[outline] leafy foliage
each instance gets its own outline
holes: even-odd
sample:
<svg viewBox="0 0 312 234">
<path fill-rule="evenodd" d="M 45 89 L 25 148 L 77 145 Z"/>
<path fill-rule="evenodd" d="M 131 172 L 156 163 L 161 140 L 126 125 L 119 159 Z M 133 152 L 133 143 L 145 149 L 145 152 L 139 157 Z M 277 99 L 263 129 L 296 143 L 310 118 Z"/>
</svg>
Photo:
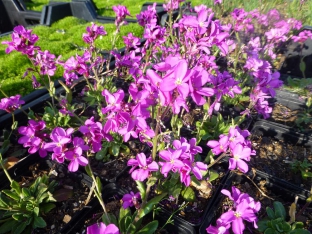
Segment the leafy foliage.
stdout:
<svg viewBox="0 0 312 234">
<path fill-rule="evenodd" d="M 48 176 L 45 175 L 37 178 L 29 187 L 21 187 L 15 180 L 11 184 L 11 190 L 6 189 L 2 190 L 0 194 L 0 208 L 1 212 L 0 218 L 0 222 L 3 223 L 0 227 L 0 233 L 5 233 L 10 232 L 15 234 L 24 233 L 31 233 L 32 229 L 40 228 L 44 228 L 46 226 L 46 222 L 44 220 L 41 216 L 47 213 L 56 206 L 52 203 L 56 201 L 53 197 L 52 193 L 56 184 L 54 180 L 50 184 Z"/>
</svg>

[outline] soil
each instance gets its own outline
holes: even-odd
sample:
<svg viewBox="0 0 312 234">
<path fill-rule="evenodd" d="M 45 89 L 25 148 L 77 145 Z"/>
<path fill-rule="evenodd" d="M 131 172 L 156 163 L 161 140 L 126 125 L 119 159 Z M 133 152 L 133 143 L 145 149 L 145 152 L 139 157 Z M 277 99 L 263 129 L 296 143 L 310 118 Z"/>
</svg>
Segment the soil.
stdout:
<svg viewBox="0 0 312 234">
<path fill-rule="evenodd" d="M 288 143 L 286 143 L 281 140 L 270 137 L 264 136 L 260 136 L 252 135 L 251 139 L 253 148 L 257 152 L 256 156 L 251 157 L 250 165 L 254 168 L 290 182 L 296 185 L 304 188 L 310 191 L 312 183 L 310 179 L 303 180 L 300 173 L 295 173 L 295 172 L 291 170 L 291 162 L 294 162 L 296 160 L 302 161 L 305 159 L 307 159 L 309 163 L 312 163 L 312 148 L 295 145 Z"/>
<path fill-rule="evenodd" d="M 298 131 L 305 132 L 312 132 L 312 122 L 305 124 L 303 123 L 298 126 L 295 121 L 298 119 L 298 114 L 303 111 L 299 110 L 292 110 L 289 108 L 279 103 L 276 103 L 274 106 L 270 120 L 275 122 L 278 123 L 294 128 Z"/>
</svg>

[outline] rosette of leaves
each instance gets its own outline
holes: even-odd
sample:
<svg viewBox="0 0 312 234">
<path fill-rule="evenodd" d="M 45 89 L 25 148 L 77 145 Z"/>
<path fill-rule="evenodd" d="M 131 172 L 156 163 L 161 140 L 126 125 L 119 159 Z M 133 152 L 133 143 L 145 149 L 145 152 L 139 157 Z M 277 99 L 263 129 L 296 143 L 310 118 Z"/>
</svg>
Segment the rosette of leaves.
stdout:
<svg viewBox="0 0 312 234">
<path fill-rule="evenodd" d="M 56 201 L 53 197 L 52 193 L 56 185 L 55 181 L 49 182 L 49 179 L 47 175 L 37 178 L 29 187 L 22 188 L 16 181 L 12 181 L 10 190 L 8 189 L 2 190 L 0 193 L 0 233 L 8 233 L 8 232 L 16 234 L 23 233 L 31 233 L 33 229 L 46 227 L 46 223 L 41 216 L 47 213 L 55 207 L 55 204 L 52 203 Z"/>
<path fill-rule="evenodd" d="M 287 234 L 309 234 L 311 233 L 307 230 L 303 229 L 304 225 L 302 222 L 297 222 L 293 221 L 287 222 L 286 219 L 286 211 L 282 203 L 277 201 L 276 200 L 273 204 L 274 209 L 270 208 L 271 207 L 266 207 L 267 217 L 257 223 L 258 227 L 258 231 L 265 234 L 280 234 L 278 233 Z"/>
</svg>

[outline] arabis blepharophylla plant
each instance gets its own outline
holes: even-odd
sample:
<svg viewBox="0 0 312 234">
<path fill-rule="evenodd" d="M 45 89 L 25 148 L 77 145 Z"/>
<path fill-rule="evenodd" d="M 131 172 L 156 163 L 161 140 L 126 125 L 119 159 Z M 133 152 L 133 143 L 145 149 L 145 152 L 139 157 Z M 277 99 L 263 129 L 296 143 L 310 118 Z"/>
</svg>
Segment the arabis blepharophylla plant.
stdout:
<svg viewBox="0 0 312 234">
<path fill-rule="evenodd" d="M 166 199 L 191 201 L 195 196 L 196 185 L 203 181 L 210 183 L 211 167 L 223 157 L 229 156 L 229 170 L 239 170 L 245 174 L 249 169 L 248 162 L 255 153 L 248 138 L 250 131 L 239 128 L 239 124 L 256 113 L 268 119 L 272 109 L 268 104 L 267 99 L 275 96 L 275 89 L 280 87 L 279 73 L 275 71 L 273 65 L 277 58 L 278 46 L 290 39 L 303 40 L 311 35 L 304 33 L 292 38 L 292 31 L 301 29 L 301 23 L 294 19 L 285 19 L 275 10 L 270 10 L 266 15 L 256 10 L 247 13 L 242 9 L 235 9 L 231 14 L 231 23 L 223 25 L 220 20 L 214 18 L 214 11 L 201 4 L 191 9 L 180 0 L 173 0 L 163 5 L 169 16 L 165 28 L 157 24 L 156 5 L 149 6 L 147 10 L 137 15 L 138 22 L 144 29 L 143 41 L 131 34 L 124 37 L 125 51 L 121 54 L 114 46 L 120 27 L 126 23 L 125 17 L 130 15 L 126 7 L 118 5 L 112 8 L 116 13 L 116 30 L 112 37 L 112 51 L 106 58 L 97 52 L 96 41 L 107 34 L 104 27 L 92 23 L 81 37 L 88 46 L 84 53 L 70 58 L 66 62 L 35 45 L 39 37 L 22 26 L 15 26 L 11 41 L 2 42 L 8 45 L 6 53 L 16 51 L 28 57 L 33 65 L 24 75 L 32 79 L 34 88 L 45 86 L 52 97 L 50 105 L 44 108 L 43 114 L 30 112 L 26 113 L 29 119 L 28 125 L 17 127 L 17 123 L 13 120 L 12 130 L 16 129 L 20 135 L 19 143 L 26 147 L 30 154 L 38 153 L 42 157 L 49 157 L 59 163 L 68 163 L 68 170 L 75 173 L 81 165 L 94 180 L 95 187 L 94 192 L 104 211 L 102 222 L 88 227 L 87 233 L 154 233 L 158 227 L 158 221 L 154 220 L 142 228 L 142 220 L 161 201 Z M 136 139 L 147 146 L 149 150 L 133 155 L 128 162 L 130 176 L 136 181 L 139 192 L 131 192 L 123 197 L 123 204 L 118 218 L 106 212 L 105 204 L 102 199 L 101 182 L 94 174 L 89 162 L 95 155 L 107 154 L 107 148 L 118 145 L 124 147 L 130 139 Z M 245 227 L 245 221 L 250 222 L 257 228 L 257 213 L 260 208 L 260 203 L 234 187 L 231 193 L 225 190 L 221 191 L 235 203 L 234 209 L 222 214 L 216 226 L 207 227 L 207 233 L 228 233 L 231 226 L 234 233 L 241 234 Z M 234 101 L 244 100 L 243 108 L 239 117 L 225 121 L 221 110 Z M 0 108 L 14 115 L 14 110 L 25 104 L 17 95 L 1 99 Z M 66 96 L 57 94 L 50 77 L 55 74 L 56 68 L 64 68 L 65 83 L 60 82 L 66 91 Z M 74 102 L 71 88 L 83 79 L 86 85 L 78 95 L 85 101 L 83 107 Z M 202 110 L 196 122 L 186 122 L 183 117 L 195 108 Z M 206 158 L 201 155 L 203 145 L 207 145 L 212 149 Z M 122 88 L 116 84 L 122 79 L 126 82 L 126 86 Z M 113 155 L 118 155 L 119 148 L 115 146 Z M 180 14 L 175 18 L 171 17 L 176 10 Z M 215 1 L 216 7 L 223 1 Z M 112 70 L 111 64 L 112 58 L 115 65 Z M 151 191 L 156 191 L 152 198 Z"/>
</svg>

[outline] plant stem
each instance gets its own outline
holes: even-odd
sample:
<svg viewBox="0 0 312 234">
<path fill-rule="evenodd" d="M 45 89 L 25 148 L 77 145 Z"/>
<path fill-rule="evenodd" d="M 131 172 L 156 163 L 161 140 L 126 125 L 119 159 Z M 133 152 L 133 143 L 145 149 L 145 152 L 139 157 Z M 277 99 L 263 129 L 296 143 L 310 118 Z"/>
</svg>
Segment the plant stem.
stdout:
<svg viewBox="0 0 312 234">
<path fill-rule="evenodd" d="M 12 182 L 13 181 L 3 163 L 2 155 L 0 152 L 0 164 L 7 177 L 10 182 L 11 184 Z"/>
<path fill-rule="evenodd" d="M 96 179 L 94 175 L 91 167 L 88 163 L 86 167 L 89 172 L 90 172 L 91 176 L 92 179 L 94 184 L 95 184 L 95 194 L 97 197 L 98 201 L 99 201 L 106 216 L 107 220 L 111 221 L 110 220 L 110 219 L 107 213 L 106 209 L 105 204 L 102 198 L 102 194 L 100 189 L 97 183 Z"/>
</svg>

